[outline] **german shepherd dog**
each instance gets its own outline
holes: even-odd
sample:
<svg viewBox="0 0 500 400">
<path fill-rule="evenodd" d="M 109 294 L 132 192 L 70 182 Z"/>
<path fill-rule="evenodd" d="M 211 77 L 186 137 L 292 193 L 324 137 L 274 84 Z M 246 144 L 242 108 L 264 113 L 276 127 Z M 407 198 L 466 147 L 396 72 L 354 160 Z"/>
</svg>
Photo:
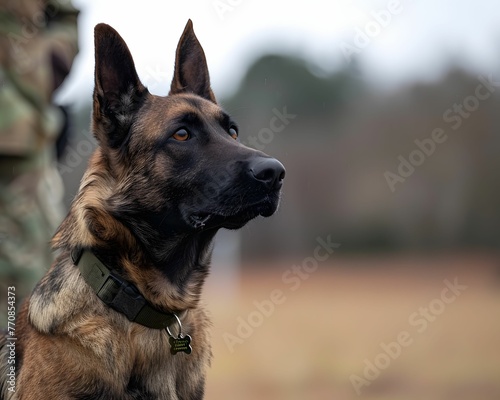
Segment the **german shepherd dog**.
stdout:
<svg viewBox="0 0 500 400">
<path fill-rule="evenodd" d="M 168 97 L 151 95 L 140 81 L 127 45 L 114 29 L 104 23 L 95 26 L 95 86 L 93 96 L 92 130 L 99 144 L 91 159 L 69 213 L 54 236 L 53 246 L 58 252 L 57 259 L 18 313 L 15 348 L 15 383 L 8 379 L 9 338 L 3 340 L 0 386 L 2 399 L 17 400 L 66 399 L 111 400 L 144 399 L 203 400 L 206 368 L 210 363 L 209 318 L 200 304 L 200 294 L 209 269 L 212 241 L 219 228 L 237 229 L 259 215 L 266 217 L 277 211 L 285 169 L 279 161 L 238 142 L 238 126 L 218 104 L 211 89 L 205 55 L 189 20 L 177 46 L 174 75 Z"/>
</svg>

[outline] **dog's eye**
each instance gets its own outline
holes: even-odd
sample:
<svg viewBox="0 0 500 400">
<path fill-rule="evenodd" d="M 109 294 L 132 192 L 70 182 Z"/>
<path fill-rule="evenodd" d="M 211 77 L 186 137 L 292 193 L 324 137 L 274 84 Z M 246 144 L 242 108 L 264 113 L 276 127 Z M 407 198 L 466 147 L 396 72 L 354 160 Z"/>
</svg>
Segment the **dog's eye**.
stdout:
<svg viewBox="0 0 500 400">
<path fill-rule="evenodd" d="M 180 129 L 172 135 L 172 138 L 178 141 L 185 141 L 189 139 L 190 137 L 190 136 L 189 132 L 185 129 Z"/>
<path fill-rule="evenodd" d="M 230 136 L 234 139 L 237 139 L 238 137 L 238 132 L 236 127 L 235 126 L 231 126 L 229 130 L 229 132 Z"/>
</svg>

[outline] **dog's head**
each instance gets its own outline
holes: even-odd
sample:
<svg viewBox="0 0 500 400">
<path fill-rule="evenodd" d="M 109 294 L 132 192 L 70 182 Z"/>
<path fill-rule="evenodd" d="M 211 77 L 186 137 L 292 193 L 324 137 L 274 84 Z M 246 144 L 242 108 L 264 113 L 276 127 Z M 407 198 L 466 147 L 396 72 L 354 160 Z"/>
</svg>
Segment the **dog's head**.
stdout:
<svg viewBox="0 0 500 400">
<path fill-rule="evenodd" d="M 104 23 L 95 27 L 95 80 L 93 118 L 93 131 L 100 144 L 100 151 L 114 182 L 113 194 L 108 200 L 108 208 L 116 217 L 136 226 L 140 231 L 153 230 L 164 234 L 225 228 L 238 228 L 259 215 L 267 217 L 277 210 L 285 169 L 281 163 L 261 152 L 244 146 L 238 140 L 238 126 L 217 103 L 211 88 L 204 52 L 194 33 L 191 21 L 188 22 L 177 47 L 174 75 L 168 96 L 162 97 L 150 94 L 138 78 L 132 57 L 124 41 L 114 29 Z"/>
</svg>

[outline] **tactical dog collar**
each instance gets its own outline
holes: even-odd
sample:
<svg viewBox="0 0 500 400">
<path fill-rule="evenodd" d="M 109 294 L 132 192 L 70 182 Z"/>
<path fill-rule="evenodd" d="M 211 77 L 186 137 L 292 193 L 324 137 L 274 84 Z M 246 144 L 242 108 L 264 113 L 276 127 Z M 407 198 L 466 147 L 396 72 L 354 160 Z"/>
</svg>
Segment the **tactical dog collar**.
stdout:
<svg viewBox="0 0 500 400">
<path fill-rule="evenodd" d="M 73 250 L 71 253 L 72 260 L 78 267 L 82 276 L 86 282 L 106 305 L 125 315 L 131 321 L 153 329 L 166 329 L 171 325 L 180 319 L 173 313 L 160 312 L 150 305 L 135 286 L 121 278 L 111 271 L 89 250 Z"/>
</svg>

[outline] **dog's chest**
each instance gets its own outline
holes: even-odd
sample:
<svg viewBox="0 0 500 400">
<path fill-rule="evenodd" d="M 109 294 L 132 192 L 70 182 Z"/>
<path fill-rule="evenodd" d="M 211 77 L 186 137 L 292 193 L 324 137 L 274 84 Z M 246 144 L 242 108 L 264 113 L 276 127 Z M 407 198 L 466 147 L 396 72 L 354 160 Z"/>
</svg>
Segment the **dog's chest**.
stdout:
<svg viewBox="0 0 500 400">
<path fill-rule="evenodd" d="M 203 351 L 196 351 L 191 354 L 179 353 L 171 355 L 169 338 L 166 332 L 160 331 L 152 335 L 139 336 L 132 341 L 135 354 L 126 391 L 130 398 L 164 399 L 177 400 L 196 398 L 192 397 L 197 388 L 203 384 L 206 364 L 208 360 L 203 359 L 210 356 Z M 191 392 L 188 392 L 187 382 L 191 383 Z"/>
</svg>

